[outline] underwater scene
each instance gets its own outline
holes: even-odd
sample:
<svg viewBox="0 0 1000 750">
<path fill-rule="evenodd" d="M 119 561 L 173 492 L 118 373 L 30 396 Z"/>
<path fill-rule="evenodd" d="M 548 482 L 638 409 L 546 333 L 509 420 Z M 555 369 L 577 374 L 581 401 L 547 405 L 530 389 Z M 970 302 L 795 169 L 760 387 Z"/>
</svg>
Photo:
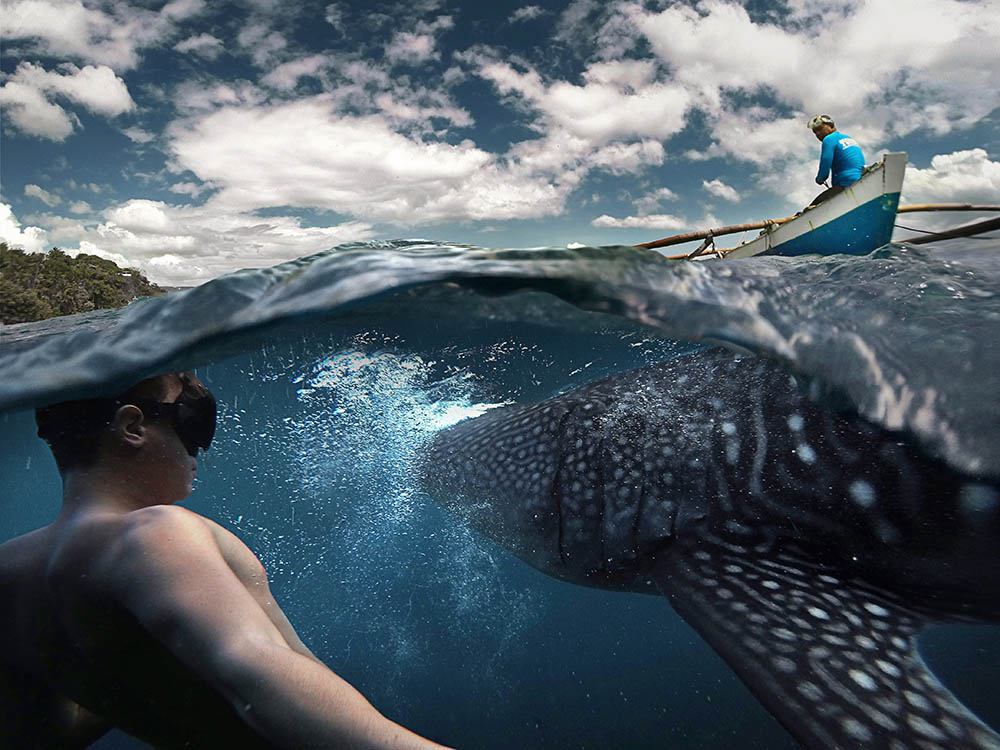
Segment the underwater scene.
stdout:
<svg viewBox="0 0 1000 750">
<path fill-rule="evenodd" d="M 655 462 L 647 457 L 662 432 L 629 431 L 628 424 L 656 422 L 658 403 L 692 404 L 669 414 L 682 434 L 686 415 L 747 413 L 757 432 L 744 435 L 738 418 L 719 418 L 721 461 L 758 473 L 751 456 L 768 440 L 775 451 L 788 431 L 804 436 L 787 451 L 791 461 L 848 486 L 860 509 L 875 518 L 876 497 L 810 430 L 809 412 L 846 414 L 867 443 L 897 446 L 880 454 L 917 467 L 891 500 L 902 507 L 928 493 L 917 470 L 958 483 L 958 505 L 915 516 L 943 520 L 934 529 L 872 520 L 874 546 L 824 530 L 823 545 L 860 550 L 951 546 L 951 534 L 1000 539 L 1000 242 L 970 240 L 936 251 L 891 244 L 867 255 L 684 262 L 630 248 L 507 250 L 418 241 L 350 244 L 270 269 L 238 271 L 196 288 L 110 310 L 0 328 L 0 542 L 46 524 L 58 513 L 61 489 L 54 461 L 35 431 L 33 407 L 75 398 L 111 395 L 156 372 L 193 368 L 219 400 L 218 428 L 186 506 L 236 532 L 264 563 L 276 598 L 306 644 L 389 718 L 425 736 L 457 748 L 794 748 L 800 745 L 785 728 L 801 710 L 755 679 L 749 662 L 685 596 L 681 572 L 646 567 L 633 548 L 623 569 L 577 579 L 533 558 L 535 540 L 519 549 L 510 534 L 531 482 L 516 484 L 518 433 L 539 436 L 546 413 L 528 405 L 567 402 L 629 405 L 629 388 L 646 388 L 646 405 L 612 419 L 598 456 L 638 451 L 637 468 L 683 489 L 691 467 L 665 448 Z M 940 617 L 930 582 L 919 603 L 898 595 L 899 612 L 932 624 L 919 635 L 920 654 L 939 681 L 994 732 L 1000 722 L 1000 550 L 987 546 L 975 565 L 943 556 L 924 580 L 942 582 Z M 967 741 L 951 745 L 946 733 L 968 715 L 948 707 L 937 725 L 887 702 L 880 716 L 931 747 L 993 747 L 990 730 L 964 729 Z M 485 485 L 461 477 L 473 436 L 459 431 L 480 417 L 501 423 L 496 433 L 477 432 L 477 449 L 512 479 L 501 509 Z M 667 538 L 715 511 L 704 508 L 741 481 L 741 472 L 728 469 L 699 492 L 681 492 Z M 786 577 L 790 587 L 818 589 L 834 579 L 819 561 Z M 557 566 L 576 553 L 565 524 L 539 556 Z M 802 414 L 780 411 L 781 397 L 753 385 L 781 382 L 802 394 Z M 543 491 L 568 514 L 575 492 L 571 478 Z M 116 731 L 93 745 L 106 750 L 147 747 Z M 865 673 L 854 672 L 857 703 L 878 692 Z M 958 602 L 947 584 L 952 572 L 976 593 Z M 458 495 L 475 508 L 475 521 L 449 506 Z M 637 584 L 617 585 L 624 568 L 639 570 Z M 742 364 L 767 367 L 765 375 L 743 378 Z M 844 726 L 861 747 L 870 728 Z M 710 457 L 712 442 L 686 447 Z"/>
</svg>

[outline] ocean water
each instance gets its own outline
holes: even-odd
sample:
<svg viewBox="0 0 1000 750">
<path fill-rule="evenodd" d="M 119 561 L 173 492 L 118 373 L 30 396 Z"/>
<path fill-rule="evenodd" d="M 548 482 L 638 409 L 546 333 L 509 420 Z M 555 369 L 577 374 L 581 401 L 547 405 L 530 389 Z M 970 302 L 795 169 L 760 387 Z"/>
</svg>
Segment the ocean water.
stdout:
<svg viewBox="0 0 1000 750">
<path fill-rule="evenodd" d="M 113 393 L 152 373 L 194 367 L 220 400 L 219 427 L 187 506 L 237 531 L 269 569 L 273 591 L 306 643 L 387 715 L 421 733 L 461 748 L 792 748 L 796 744 L 662 597 L 600 591 L 559 582 L 535 571 L 435 506 L 416 486 L 414 468 L 422 448 L 438 429 L 501 404 L 536 401 L 598 378 L 719 344 L 772 358 L 797 376 L 814 397 L 909 435 L 922 449 L 966 474 L 1000 480 L 1000 242 L 969 240 L 936 252 L 891 244 L 866 257 L 759 258 L 705 263 L 670 262 L 655 253 L 626 248 L 499 250 L 417 241 L 349 245 L 271 269 L 235 273 L 192 290 L 107 311 L 0 329 L 0 540 L 51 521 L 59 507 L 59 480 L 47 448 L 34 435 L 31 407 L 68 398 Z M 930 630 L 922 642 L 925 657 L 948 686 L 989 724 L 1000 728 L 1000 627 L 951 625 Z M 102 748 L 144 747 L 118 732 L 97 744 Z M 720 398 L 741 398 L 719 383 Z"/>
</svg>

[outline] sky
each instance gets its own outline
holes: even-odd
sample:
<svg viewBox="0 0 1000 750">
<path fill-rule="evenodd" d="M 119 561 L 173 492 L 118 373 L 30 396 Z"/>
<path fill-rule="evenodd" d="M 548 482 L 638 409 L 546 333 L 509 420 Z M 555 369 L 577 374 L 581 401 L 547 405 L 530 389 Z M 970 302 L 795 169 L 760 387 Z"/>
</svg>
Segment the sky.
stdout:
<svg viewBox="0 0 1000 750">
<path fill-rule="evenodd" d="M 459 0 L 299 2 L 4 0 L 0 14 L 0 239 L 35 253 L 55 247 L 103 256 L 167 285 L 192 285 L 240 268 L 265 267 L 352 241 L 415 238 L 497 247 L 636 244 L 680 232 L 791 215 L 815 197 L 819 145 L 805 124 L 813 114 L 827 113 L 862 146 L 869 164 L 891 150 L 910 154 L 902 202 L 1000 202 L 1000 0 L 825 0 L 668 2 L 663 0 L 584 0 L 475 3 Z M 909 214 L 906 225 L 932 227 L 970 219 Z"/>
</svg>

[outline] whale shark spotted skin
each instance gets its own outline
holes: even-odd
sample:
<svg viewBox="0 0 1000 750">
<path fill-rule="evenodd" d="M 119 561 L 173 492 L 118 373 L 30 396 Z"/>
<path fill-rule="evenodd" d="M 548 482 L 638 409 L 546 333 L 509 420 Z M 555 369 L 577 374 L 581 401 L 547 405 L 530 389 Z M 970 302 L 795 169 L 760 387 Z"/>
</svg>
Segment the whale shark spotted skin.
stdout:
<svg viewBox="0 0 1000 750">
<path fill-rule="evenodd" d="M 600 380 L 537 404 L 505 406 L 437 433 L 425 456 L 421 480 L 432 498 L 545 573 L 577 584 L 665 594 L 678 612 L 709 642 L 772 714 L 805 746 L 819 748 L 1000 748 L 1000 737 L 965 708 L 931 673 L 917 652 L 916 637 L 927 623 L 947 621 L 1000 622 L 1000 491 L 995 480 L 961 476 L 917 450 L 903 435 L 887 431 L 852 414 L 832 411 L 809 401 L 788 373 L 763 359 L 710 350 Z"/>
</svg>

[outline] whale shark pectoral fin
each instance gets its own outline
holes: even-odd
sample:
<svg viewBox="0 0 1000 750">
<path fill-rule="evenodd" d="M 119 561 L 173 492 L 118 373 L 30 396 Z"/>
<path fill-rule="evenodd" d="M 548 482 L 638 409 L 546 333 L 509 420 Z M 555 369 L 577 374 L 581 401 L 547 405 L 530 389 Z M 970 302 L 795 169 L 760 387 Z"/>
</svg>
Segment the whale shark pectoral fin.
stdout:
<svg viewBox="0 0 1000 750">
<path fill-rule="evenodd" d="M 925 621 L 852 582 L 818 568 L 815 564 L 776 552 L 761 553 L 732 545 L 714 545 L 701 540 L 693 546 L 676 545 L 651 573 L 676 610 L 718 652 L 755 695 L 798 741 L 811 748 L 938 748 L 942 750 L 1000 749 L 1000 737 L 971 713 L 931 673 L 916 650 L 916 637 Z"/>
</svg>

